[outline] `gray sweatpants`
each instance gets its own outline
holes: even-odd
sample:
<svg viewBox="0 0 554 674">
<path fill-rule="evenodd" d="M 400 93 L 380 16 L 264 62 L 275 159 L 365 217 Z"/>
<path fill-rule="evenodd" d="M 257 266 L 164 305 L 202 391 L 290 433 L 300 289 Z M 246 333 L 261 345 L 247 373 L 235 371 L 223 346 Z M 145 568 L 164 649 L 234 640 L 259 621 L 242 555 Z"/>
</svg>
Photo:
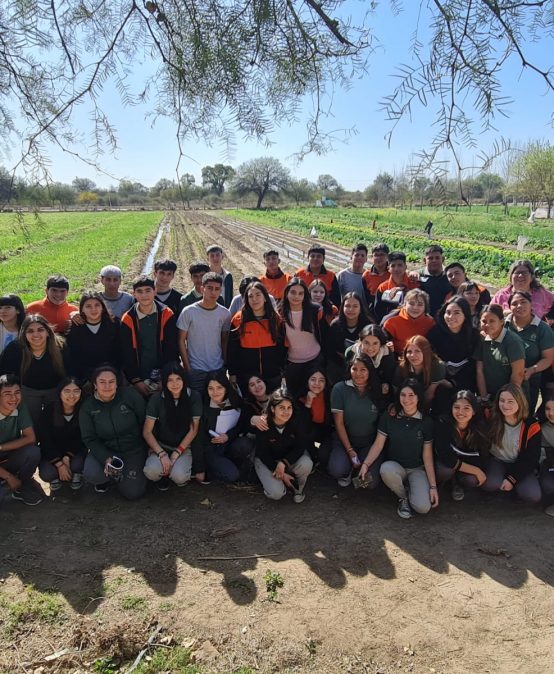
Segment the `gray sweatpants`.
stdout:
<svg viewBox="0 0 554 674">
<path fill-rule="evenodd" d="M 287 491 L 285 484 L 280 480 L 275 478 L 272 471 L 257 457 L 254 460 L 254 467 L 257 475 L 264 489 L 264 494 L 269 498 L 273 500 L 279 500 L 285 496 Z M 313 467 L 313 462 L 306 451 L 292 466 L 291 464 L 290 469 L 297 479 L 299 487 L 299 492 L 303 492 L 305 485 Z"/>
<path fill-rule="evenodd" d="M 191 449 L 188 447 L 174 463 L 168 476 L 176 485 L 181 486 L 187 483 L 191 479 L 192 459 Z M 162 477 L 162 464 L 158 456 L 154 453 L 150 453 L 144 466 L 143 472 L 147 479 L 157 483 Z"/>
<path fill-rule="evenodd" d="M 405 468 L 396 461 L 386 461 L 381 465 L 380 474 L 385 485 L 394 492 L 399 499 L 403 499 L 408 498 L 411 507 L 418 513 L 425 514 L 431 509 L 431 503 L 429 495 L 429 484 L 426 473 L 423 466 L 410 469 Z"/>
</svg>

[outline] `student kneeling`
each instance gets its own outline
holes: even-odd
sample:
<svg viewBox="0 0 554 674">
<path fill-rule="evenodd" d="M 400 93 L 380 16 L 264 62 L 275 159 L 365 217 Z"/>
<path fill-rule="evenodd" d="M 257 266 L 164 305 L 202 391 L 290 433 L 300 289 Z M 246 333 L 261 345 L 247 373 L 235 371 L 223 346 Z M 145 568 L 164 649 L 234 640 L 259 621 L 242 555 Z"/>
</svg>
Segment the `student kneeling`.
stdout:
<svg viewBox="0 0 554 674">
<path fill-rule="evenodd" d="M 293 398 L 281 390 L 277 390 L 270 395 L 267 407 L 267 419 L 268 431 L 256 431 L 256 452 L 254 462 L 255 470 L 263 486 L 265 495 L 271 499 L 278 500 L 284 497 L 289 487 L 294 493 L 294 502 L 300 503 L 305 499 L 304 488 L 313 467 L 313 463 L 307 451 L 309 440 L 302 431 L 294 413 Z"/>
</svg>

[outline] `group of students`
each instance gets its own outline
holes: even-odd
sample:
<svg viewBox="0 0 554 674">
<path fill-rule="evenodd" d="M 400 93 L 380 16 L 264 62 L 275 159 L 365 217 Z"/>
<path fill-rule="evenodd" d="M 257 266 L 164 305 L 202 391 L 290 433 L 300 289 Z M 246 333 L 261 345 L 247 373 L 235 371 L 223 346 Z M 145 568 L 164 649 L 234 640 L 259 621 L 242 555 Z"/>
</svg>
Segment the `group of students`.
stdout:
<svg viewBox="0 0 554 674">
<path fill-rule="evenodd" d="M 150 480 L 162 490 L 190 482 L 260 483 L 267 498 L 280 499 L 290 492 L 297 504 L 305 500 L 307 479 L 317 467 L 345 486 L 376 488 L 381 482 L 398 497 L 397 513 L 405 519 L 439 505 L 439 487 L 447 484 L 453 499 L 462 501 L 465 489 L 513 491 L 524 501 L 545 504 L 547 514 L 554 514 L 554 334 L 551 327 L 554 295 L 540 284 L 528 260 L 517 260 L 509 271 L 509 285 L 491 298 L 488 289 L 467 279 L 463 265 L 456 262 L 444 266 L 443 250 L 434 244 L 426 250 L 423 270 L 408 272 L 406 256 L 378 243 L 370 252 L 362 242 L 353 248 L 350 266 L 336 274 L 325 267 L 325 248 L 312 244 L 307 265 L 292 276 L 281 270 L 278 250 L 265 251 L 263 275 L 243 278 L 234 296 L 232 275 L 223 266 L 224 253 L 218 245 L 207 248 L 207 261 L 189 266 L 193 289 L 185 296 L 171 286 L 177 267 L 172 260 L 157 260 L 152 278 L 142 275 L 132 282 L 132 294 L 120 291 L 121 270 L 111 264 L 100 271 L 103 292 L 86 291 L 77 306 L 67 303 L 69 284 L 65 276 L 49 276 L 44 299 L 24 307 L 17 295 L 0 297 L 0 476 L 5 494 L 32 506 L 45 496 L 34 476 L 36 470 L 53 493 L 67 485 L 76 491 L 89 482 L 99 493 L 115 487 L 129 500 L 143 496 Z"/>
</svg>

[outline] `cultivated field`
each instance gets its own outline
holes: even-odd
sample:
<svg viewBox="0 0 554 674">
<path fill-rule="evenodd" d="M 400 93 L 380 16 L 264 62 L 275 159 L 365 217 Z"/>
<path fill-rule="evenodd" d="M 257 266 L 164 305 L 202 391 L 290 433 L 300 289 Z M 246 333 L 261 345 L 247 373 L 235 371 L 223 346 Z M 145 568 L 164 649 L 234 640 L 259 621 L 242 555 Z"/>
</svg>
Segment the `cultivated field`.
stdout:
<svg viewBox="0 0 554 674">
<path fill-rule="evenodd" d="M 520 505 L 507 495 L 468 494 L 464 502 L 455 504 L 445 492 L 438 510 L 406 522 L 398 519 L 390 493 L 344 490 L 320 473 L 308 481 L 306 501 L 302 504 L 268 502 L 258 490 L 239 491 L 219 485 L 191 485 L 162 494 L 155 490 L 139 503 L 126 503 L 113 494 L 63 493 L 33 509 L 17 504 L 0 505 L 0 673 L 64 674 L 129 672 L 136 657 L 143 654 L 135 674 L 277 673 L 370 674 L 401 672 L 456 674 L 473 672 L 543 674 L 552 668 L 554 553 L 552 521 L 539 511 Z M 171 212 L 158 254 L 176 257 L 181 269 L 175 286 L 189 288 L 187 264 L 203 257 L 206 244 L 221 243 L 228 257 L 224 264 L 239 278 L 262 269 L 262 252 L 270 245 L 280 248 L 285 269 L 297 269 L 311 241 L 307 236 L 249 224 L 235 212 L 224 212 L 222 220 L 212 214 Z M 142 251 L 124 266 L 130 273 L 141 269 L 161 215 L 142 235 Z M 332 268 L 345 266 L 346 248 L 330 243 L 327 261 Z M 86 283 L 119 252 L 114 249 L 96 262 Z M 108 224 L 98 238 L 108 237 Z M 46 260 L 43 275 L 51 272 Z"/>
</svg>

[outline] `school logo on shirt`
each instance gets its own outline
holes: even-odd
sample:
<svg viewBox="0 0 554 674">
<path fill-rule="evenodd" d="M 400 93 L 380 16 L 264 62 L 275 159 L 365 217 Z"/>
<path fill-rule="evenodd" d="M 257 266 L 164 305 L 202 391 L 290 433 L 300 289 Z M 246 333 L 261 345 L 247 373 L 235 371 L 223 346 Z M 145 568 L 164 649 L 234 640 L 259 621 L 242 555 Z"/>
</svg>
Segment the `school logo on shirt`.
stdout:
<svg viewBox="0 0 554 674">
<path fill-rule="evenodd" d="M 416 435 L 418 440 L 423 440 L 423 434 L 421 430 L 418 430 Z"/>
<path fill-rule="evenodd" d="M 126 405 L 127 404 L 121 404 L 120 409 L 121 413 L 126 414 L 130 411 Z"/>
</svg>

